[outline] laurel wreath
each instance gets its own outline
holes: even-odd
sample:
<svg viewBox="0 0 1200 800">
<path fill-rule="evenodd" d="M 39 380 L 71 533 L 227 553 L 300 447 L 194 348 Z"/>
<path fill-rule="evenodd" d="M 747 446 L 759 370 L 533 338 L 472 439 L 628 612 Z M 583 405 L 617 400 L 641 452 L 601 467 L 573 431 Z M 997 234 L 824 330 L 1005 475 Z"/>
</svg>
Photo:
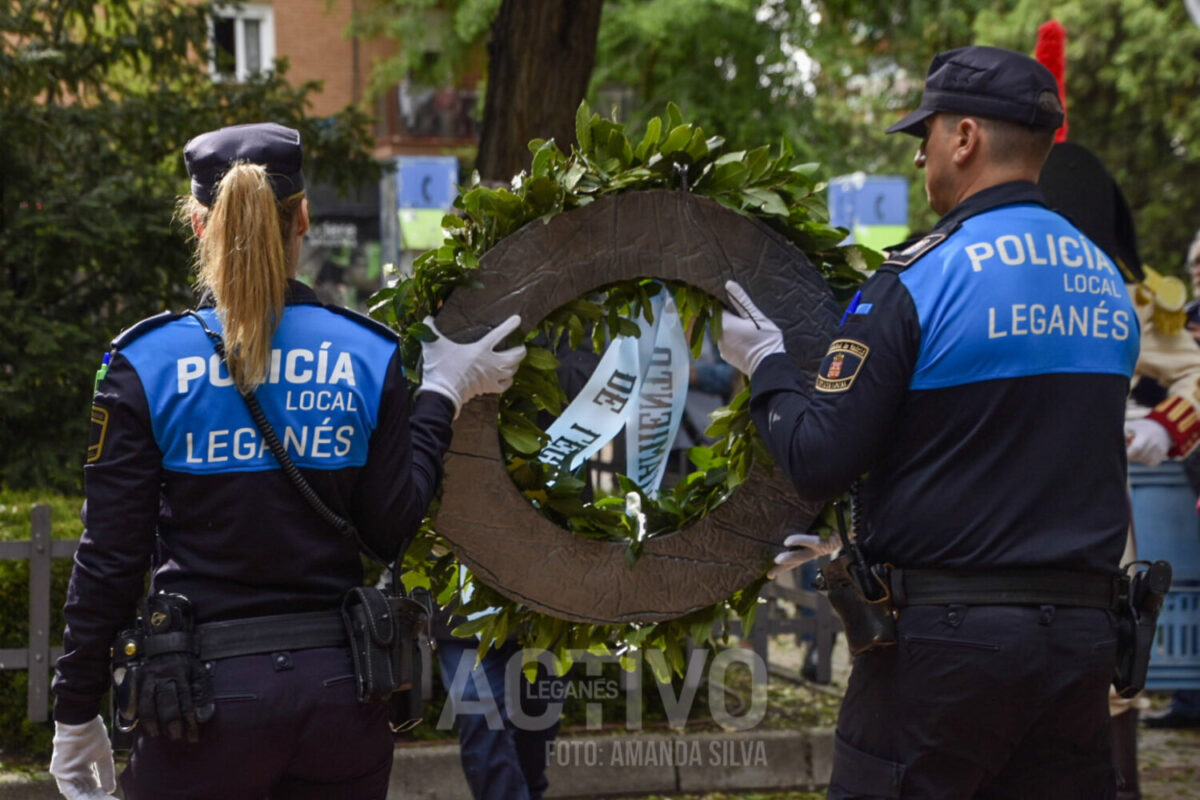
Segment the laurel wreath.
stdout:
<svg viewBox="0 0 1200 800">
<path fill-rule="evenodd" d="M 830 226 L 816 163 L 797 163 L 790 143 L 728 152 L 721 136 L 707 136 L 699 125 L 685 121 L 675 103 L 667 104 L 665 119 L 653 117 L 636 145 L 619 122 L 598 116 L 583 102 L 576 113 L 576 142 L 568 156 L 552 139 L 531 141 L 532 166 L 504 187 L 487 187 L 475 173 L 455 201 L 456 212 L 443 217 L 444 244 L 416 258 L 412 274 L 372 296 L 370 313 L 399 332 L 405 368 L 415 375 L 422 343 L 435 335 L 421 320 L 435 312 L 455 287 L 468 286 L 484 252 L 523 226 L 587 205 L 601 196 L 633 190 L 676 189 L 703 195 L 738 213 L 761 219 L 805 252 L 837 297 L 846 300 L 882 257 L 857 245 L 840 246 L 848 231 Z M 567 400 L 557 380 L 554 350 L 564 338 L 573 349 L 589 338 L 597 354 L 616 335 L 637 335 L 636 316 L 649 317 L 650 299 L 664 284 L 643 279 L 612 284 L 596 297 L 578 298 L 545 317 L 524 338 L 529 353 L 502 399 L 498 427 L 508 472 L 520 490 L 540 512 L 577 535 L 626 542 L 628 562 L 635 563 L 645 538 L 684 528 L 722 503 L 758 464 L 770 461 L 748 415 L 748 386 L 714 414 L 706 434 L 716 442 L 688 451 L 695 471 L 652 498 L 623 476 L 618 476 L 620 494 L 584 502 L 582 478 L 547 466 L 533 457 L 547 440 L 538 415 L 559 415 Z M 524 646 L 552 652 L 564 672 L 580 652 L 617 653 L 626 661 L 640 647 L 660 681 L 685 671 L 682 641 L 707 642 L 716 625 L 736 613 L 746 628 L 752 623 L 762 579 L 722 603 L 655 625 L 592 625 L 541 615 L 463 574 L 446 544 L 437 536 L 434 510 L 405 556 L 403 578 L 407 588 L 426 587 L 441 605 L 455 604 L 464 612 L 487 612 L 456 628 L 456 635 L 479 635 L 482 652 L 516 634 Z M 705 335 L 719 336 L 720 303 L 690 284 L 665 283 L 674 298 L 695 356 Z M 626 494 L 639 494 L 644 524 L 625 513 Z"/>
</svg>

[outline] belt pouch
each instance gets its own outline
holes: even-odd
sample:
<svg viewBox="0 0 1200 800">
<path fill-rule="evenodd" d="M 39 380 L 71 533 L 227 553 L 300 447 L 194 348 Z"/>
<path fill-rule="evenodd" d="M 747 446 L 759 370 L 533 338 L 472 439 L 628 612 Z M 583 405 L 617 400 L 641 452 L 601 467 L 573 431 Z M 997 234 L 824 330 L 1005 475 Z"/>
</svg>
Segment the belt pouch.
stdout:
<svg viewBox="0 0 1200 800">
<path fill-rule="evenodd" d="M 853 562 L 851 555 L 845 552 L 820 570 L 828 599 L 841 620 L 850 652 L 856 656 L 874 648 L 894 644 L 896 640 L 895 612 L 889 592 L 879 600 L 869 600 L 859 583 L 850 571 Z M 866 576 L 869 581 L 874 576 Z"/>
<path fill-rule="evenodd" d="M 356 587 L 348 592 L 343 599 L 342 614 L 349 641 L 360 702 L 381 702 L 387 704 L 389 720 L 395 729 L 410 727 L 421 718 L 420 635 L 428 621 L 428 610 L 418 602 L 404 596 L 392 596 L 374 587 Z"/>
<path fill-rule="evenodd" d="M 388 720 L 395 732 L 410 729 L 422 720 L 422 648 L 428 645 L 428 638 L 422 638 L 428 628 L 430 613 L 425 606 L 411 598 L 392 596 L 389 600 L 398 631 L 398 645 L 394 652 L 396 670 L 401 679 L 400 684 L 388 700 Z"/>
<path fill-rule="evenodd" d="M 399 687 L 401 680 L 396 661 L 397 628 L 388 597 L 380 590 L 372 587 L 359 587 L 349 590 L 343 599 L 342 614 L 348 637 L 354 666 L 359 702 L 384 702 Z"/>
</svg>

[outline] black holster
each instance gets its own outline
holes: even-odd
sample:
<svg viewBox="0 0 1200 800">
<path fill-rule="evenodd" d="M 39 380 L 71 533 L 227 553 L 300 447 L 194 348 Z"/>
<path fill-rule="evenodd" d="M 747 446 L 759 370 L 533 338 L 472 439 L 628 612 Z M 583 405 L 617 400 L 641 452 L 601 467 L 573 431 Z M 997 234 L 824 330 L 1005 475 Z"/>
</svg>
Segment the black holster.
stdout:
<svg viewBox="0 0 1200 800">
<path fill-rule="evenodd" d="M 816 587 L 824 593 L 841 620 L 851 654 L 856 656 L 875 648 L 895 644 L 897 640 L 896 629 L 897 613 L 887 586 L 876 574 L 859 566 L 847 548 L 840 555 L 832 560 L 819 571 Z"/>
<path fill-rule="evenodd" d="M 1157 622 L 1164 598 L 1169 591 L 1172 579 L 1172 571 L 1169 563 L 1161 560 L 1150 564 L 1146 568 L 1123 580 L 1123 593 L 1118 623 L 1119 637 L 1117 664 L 1113 679 L 1113 686 L 1119 696 L 1127 698 L 1133 697 L 1145 687 L 1150 659 L 1157 630 Z"/>
<path fill-rule="evenodd" d="M 421 720 L 421 649 L 428 641 L 429 609 L 414 599 L 394 595 L 374 587 L 356 587 L 343 596 L 342 615 L 348 637 L 354 666 L 359 703 L 381 702 L 387 705 L 389 722 L 395 731 L 405 730 L 414 726 Z"/>
<path fill-rule="evenodd" d="M 132 740 L 131 732 L 144 717 L 144 728 L 152 735 L 158 735 L 161 727 L 168 727 L 170 739 L 182 738 L 185 729 L 188 741 L 199 741 L 199 726 L 211 718 L 215 710 L 208 674 L 199 663 L 199 644 L 195 632 L 194 613 L 188 597 L 176 593 L 157 592 L 139 602 L 139 615 L 134 627 L 121 632 L 110 648 L 110 666 L 112 678 L 111 704 L 113 713 L 112 740 L 114 749 L 128 749 Z M 159 684 L 170 684 L 173 691 L 186 692 L 190 703 L 154 707 Z"/>
</svg>

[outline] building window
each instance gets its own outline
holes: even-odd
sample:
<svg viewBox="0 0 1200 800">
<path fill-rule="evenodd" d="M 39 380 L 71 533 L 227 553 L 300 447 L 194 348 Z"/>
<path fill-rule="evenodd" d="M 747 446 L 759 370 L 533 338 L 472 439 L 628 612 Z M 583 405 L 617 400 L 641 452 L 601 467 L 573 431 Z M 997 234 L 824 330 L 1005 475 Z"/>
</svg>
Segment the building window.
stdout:
<svg viewBox="0 0 1200 800">
<path fill-rule="evenodd" d="M 244 81 L 259 73 L 271 70 L 275 54 L 273 10 L 269 5 L 246 4 L 237 6 L 217 6 L 210 21 L 212 52 L 211 69 L 214 79 Z"/>
</svg>

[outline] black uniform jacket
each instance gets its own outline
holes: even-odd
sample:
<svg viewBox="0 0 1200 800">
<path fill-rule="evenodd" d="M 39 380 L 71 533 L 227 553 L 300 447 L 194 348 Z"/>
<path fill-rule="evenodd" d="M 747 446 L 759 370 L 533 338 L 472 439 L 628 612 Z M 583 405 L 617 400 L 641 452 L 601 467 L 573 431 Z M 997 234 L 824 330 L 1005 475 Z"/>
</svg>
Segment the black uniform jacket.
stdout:
<svg viewBox="0 0 1200 800">
<path fill-rule="evenodd" d="M 772 453 L 804 497 L 823 500 L 843 491 L 863 473 L 864 548 L 872 560 L 909 568 L 1036 566 L 1115 573 L 1129 524 L 1123 427 L 1124 405 L 1140 335 L 1119 271 L 1105 254 L 1062 217 L 1047 209 L 1035 184 L 1016 181 L 982 190 L 951 210 L 927 236 L 896 252 L 866 283 L 850 307 L 821 366 L 814 388 L 804 384 L 788 354 L 766 358 L 752 376 L 752 414 Z"/>
<path fill-rule="evenodd" d="M 148 568 L 153 568 L 152 589 L 181 593 L 191 600 L 199 622 L 336 608 L 345 590 L 363 581 L 358 548 L 312 512 L 261 440 L 242 401 L 198 323 L 192 317 L 164 314 L 139 324 L 115 340 L 106 375 L 98 382 L 86 480 L 85 526 L 68 592 L 63 656 L 57 663 L 55 719 L 80 724 L 95 717 L 108 684 L 109 645 L 122 627 L 130 623 Z M 352 312 L 320 305 L 310 288 L 291 281 L 284 315 L 272 343 L 275 348 L 270 377 L 256 392 L 274 429 L 313 488 L 332 509 L 353 521 L 367 545 L 385 558 L 394 557 L 417 529 L 441 477 L 442 459 L 450 441 L 453 406 L 437 393 L 422 393 L 411 403 L 395 338 L 388 329 Z M 220 322 L 210 310 L 201 312 L 217 330 Z"/>
</svg>

